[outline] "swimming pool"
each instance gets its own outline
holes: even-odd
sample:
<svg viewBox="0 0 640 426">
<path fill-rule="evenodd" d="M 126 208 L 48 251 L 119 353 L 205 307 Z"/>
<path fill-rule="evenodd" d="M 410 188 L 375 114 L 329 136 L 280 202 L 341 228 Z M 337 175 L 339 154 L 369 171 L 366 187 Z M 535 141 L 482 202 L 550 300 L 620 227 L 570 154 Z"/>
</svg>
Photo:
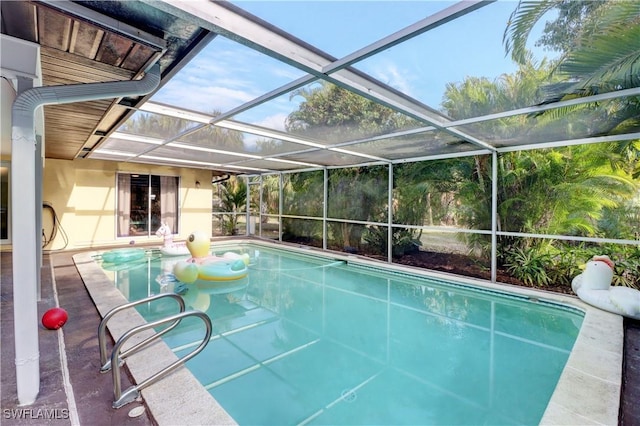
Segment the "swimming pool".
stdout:
<svg viewBox="0 0 640 426">
<path fill-rule="evenodd" d="M 447 282 L 440 279 L 387 270 L 381 266 L 244 244 L 235 248 L 249 253 L 252 260 L 248 278 L 225 285 L 192 285 L 183 296 L 189 306 L 206 312 L 213 318 L 215 335 L 203 353 L 186 364 L 195 376 L 239 424 L 534 424 L 540 421 L 567 361 L 583 321 L 583 313 L 577 309 L 539 299 Z M 108 272 L 121 292 L 130 300 L 138 300 L 150 294 L 173 290 L 171 281 L 162 279 L 173 260 L 154 259 L 134 267 Z M 186 329 L 169 335 L 166 342 L 179 356 L 197 344 L 198 330 Z M 164 306 L 153 305 L 139 310 L 146 319 L 164 315 Z M 231 248 L 215 246 L 222 252 Z"/>
</svg>

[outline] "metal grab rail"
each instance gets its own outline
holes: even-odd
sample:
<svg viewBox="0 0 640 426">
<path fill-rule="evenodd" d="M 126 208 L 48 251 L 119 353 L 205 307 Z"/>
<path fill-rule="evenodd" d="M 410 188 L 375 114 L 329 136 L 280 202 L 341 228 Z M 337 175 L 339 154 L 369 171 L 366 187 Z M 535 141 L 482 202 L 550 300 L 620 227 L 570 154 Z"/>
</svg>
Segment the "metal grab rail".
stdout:
<svg viewBox="0 0 640 426">
<path fill-rule="evenodd" d="M 132 307 L 167 297 L 174 299 L 178 304 L 180 313 L 185 312 L 185 303 L 180 295 L 173 293 L 161 293 L 161 294 L 150 296 L 144 299 L 121 305 L 114 308 L 105 315 L 99 324 L 98 333 L 100 356 L 101 373 L 107 373 L 111 368 L 111 360 L 107 359 L 106 338 L 106 330 L 107 322 L 117 313 Z M 150 342 L 160 337 L 174 328 L 181 322 L 177 319 L 176 322 L 165 329 L 138 343 L 127 350 L 122 352 L 119 359 L 121 360 L 134 353 Z"/>
<path fill-rule="evenodd" d="M 164 376 L 195 356 L 205 348 L 211 338 L 212 330 L 212 326 L 210 318 L 204 313 L 200 311 L 188 311 L 175 314 L 169 317 L 136 327 L 128 331 L 116 342 L 111 355 L 111 360 L 114 389 L 114 397 L 113 408 L 119 408 L 135 400 L 139 396 L 139 391 L 156 382 Z M 184 318 L 189 316 L 197 316 L 205 323 L 206 331 L 205 335 L 200 345 L 195 349 L 185 356 L 179 359 L 137 385 L 131 387 L 122 394 L 121 387 L 119 356 L 120 348 L 128 339 L 137 333 L 171 321 L 178 323 Z M 145 342 L 152 340 L 146 339 Z"/>
</svg>

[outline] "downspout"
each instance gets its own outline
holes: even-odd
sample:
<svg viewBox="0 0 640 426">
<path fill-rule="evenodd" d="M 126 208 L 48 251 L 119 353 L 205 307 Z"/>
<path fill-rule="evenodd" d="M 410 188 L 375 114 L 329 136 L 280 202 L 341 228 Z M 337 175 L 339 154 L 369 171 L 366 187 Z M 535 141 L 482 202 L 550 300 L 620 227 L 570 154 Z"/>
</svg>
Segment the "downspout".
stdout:
<svg viewBox="0 0 640 426">
<path fill-rule="evenodd" d="M 160 67 L 156 63 L 141 80 L 38 87 L 26 90 L 18 95 L 13 104 L 12 111 L 12 163 L 16 166 L 12 167 L 11 189 L 13 196 L 12 202 L 13 268 L 13 300 L 14 316 L 16 380 L 19 405 L 29 405 L 35 401 L 39 392 L 40 382 L 38 331 L 39 323 L 37 308 L 37 278 L 40 271 L 37 256 L 37 240 L 35 198 L 35 187 L 43 183 L 35 181 L 35 153 L 36 147 L 34 114 L 37 108 L 45 105 L 70 103 L 148 94 L 156 88 L 160 81 Z"/>
</svg>

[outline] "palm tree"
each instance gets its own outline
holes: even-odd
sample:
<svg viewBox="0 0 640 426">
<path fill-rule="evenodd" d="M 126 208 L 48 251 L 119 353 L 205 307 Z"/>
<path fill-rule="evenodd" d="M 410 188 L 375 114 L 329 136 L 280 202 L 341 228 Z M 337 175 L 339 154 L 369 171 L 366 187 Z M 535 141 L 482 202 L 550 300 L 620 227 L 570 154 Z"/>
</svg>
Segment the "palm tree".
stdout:
<svg viewBox="0 0 640 426">
<path fill-rule="evenodd" d="M 221 197 L 222 199 L 222 210 L 230 213 L 223 215 L 223 227 L 226 235 L 236 235 L 237 233 L 238 213 L 245 211 L 244 207 L 246 206 L 247 196 L 247 188 L 244 179 L 235 177 L 219 185 L 222 191 Z"/>
<path fill-rule="evenodd" d="M 567 44 L 555 72 L 564 78 L 564 82 L 547 87 L 548 95 L 544 102 L 552 102 L 578 96 L 584 96 L 640 86 L 640 2 L 632 1 L 588 2 L 560 0 L 544 0 L 540 1 L 521 1 L 512 14 L 503 37 L 506 50 L 518 62 L 522 63 L 526 55 L 526 44 L 533 27 L 550 10 L 580 10 L 581 15 L 573 20 L 579 24 L 573 42 Z M 638 112 L 638 102 L 629 102 L 629 107 L 634 107 Z M 552 29 L 547 23 L 547 32 Z M 621 117 L 623 121 L 627 118 Z"/>
<path fill-rule="evenodd" d="M 574 147 L 504 153 L 499 156 L 499 194 L 498 227 L 502 231 L 543 233 L 588 236 L 599 236 L 598 223 L 608 211 L 626 205 L 638 192 L 638 183 L 634 181 L 634 173 L 640 164 L 638 155 L 640 143 L 625 143 L 595 144 Z M 551 67 L 543 63 L 537 66 L 528 58 L 515 74 L 502 76 L 494 81 L 469 77 L 462 83 L 448 85 L 442 105 L 448 116 L 460 117 L 478 111 L 489 113 L 503 110 L 535 100 L 537 86 L 549 81 L 548 77 Z M 489 158 L 475 157 L 475 164 L 460 162 L 462 176 L 467 177 L 460 181 L 456 189 L 456 196 L 466 208 L 457 212 L 459 223 L 475 229 L 487 229 L 490 225 L 490 162 Z M 537 134 L 550 128 L 568 135 L 591 133 L 598 123 L 576 117 L 568 126 L 566 119 L 555 123 L 553 128 L 542 121 L 554 118 L 550 115 L 533 119 L 522 116 L 516 116 L 479 124 L 475 130 L 500 139 L 533 137 Z M 503 238 L 506 245 L 529 245 L 529 240 Z"/>
<path fill-rule="evenodd" d="M 526 43 L 533 28 L 548 11 L 555 10 L 559 12 L 558 19 L 545 25 L 545 33 L 537 43 L 559 49 L 563 53 L 552 73 L 559 81 L 544 86 L 545 96 L 541 103 L 551 103 L 568 99 L 632 88 L 640 87 L 640 1 L 601 1 L 543 0 L 539 1 L 521 1 L 512 14 L 504 34 L 504 42 L 507 53 L 511 53 L 514 60 L 522 62 L 527 55 Z M 536 115 L 538 124 L 558 123 L 569 131 L 567 116 L 573 112 L 578 113 L 591 109 L 588 120 L 582 120 L 582 126 L 588 126 L 587 133 L 593 136 L 631 133 L 640 130 L 640 99 L 637 95 L 598 103 L 585 104 L 550 110 Z M 613 172 L 627 172 L 636 182 L 640 175 L 640 140 L 636 139 L 609 145 L 610 164 Z M 618 203 L 618 207 L 626 205 L 628 200 Z M 571 121 L 572 128 L 581 120 Z"/>
</svg>

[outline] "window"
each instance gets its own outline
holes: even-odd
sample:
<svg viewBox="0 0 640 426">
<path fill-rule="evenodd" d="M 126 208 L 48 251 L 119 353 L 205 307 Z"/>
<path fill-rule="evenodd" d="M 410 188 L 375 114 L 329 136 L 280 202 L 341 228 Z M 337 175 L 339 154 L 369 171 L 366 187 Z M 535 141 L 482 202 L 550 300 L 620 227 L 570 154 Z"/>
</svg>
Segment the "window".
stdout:
<svg viewBox="0 0 640 426">
<path fill-rule="evenodd" d="M 10 215 L 9 206 L 9 178 L 10 170 L 8 162 L 2 162 L 0 165 L 0 242 L 10 242 L 10 224 L 9 213 Z"/>
<path fill-rule="evenodd" d="M 179 177 L 132 174 L 117 174 L 118 191 L 117 200 L 117 237 L 138 236 L 149 236 L 153 233 L 164 223 L 168 225 L 174 234 L 178 233 L 178 197 Z"/>
</svg>

